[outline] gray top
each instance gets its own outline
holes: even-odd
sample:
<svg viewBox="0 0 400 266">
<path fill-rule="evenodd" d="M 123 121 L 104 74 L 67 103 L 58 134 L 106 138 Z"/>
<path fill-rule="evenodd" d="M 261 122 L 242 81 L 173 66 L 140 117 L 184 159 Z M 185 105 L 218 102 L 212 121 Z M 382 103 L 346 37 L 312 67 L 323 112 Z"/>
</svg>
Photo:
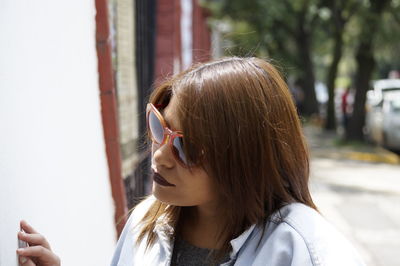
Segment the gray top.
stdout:
<svg viewBox="0 0 400 266">
<path fill-rule="evenodd" d="M 212 261 L 212 255 L 209 254 L 213 251 L 211 249 L 201 248 L 192 245 L 181 238 L 177 237 L 174 244 L 173 252 L 171 262 L 171 266 L 202 266 L 211 265 Z M 228 257 L 224 261 L 230 258 Z"/>
</svg>

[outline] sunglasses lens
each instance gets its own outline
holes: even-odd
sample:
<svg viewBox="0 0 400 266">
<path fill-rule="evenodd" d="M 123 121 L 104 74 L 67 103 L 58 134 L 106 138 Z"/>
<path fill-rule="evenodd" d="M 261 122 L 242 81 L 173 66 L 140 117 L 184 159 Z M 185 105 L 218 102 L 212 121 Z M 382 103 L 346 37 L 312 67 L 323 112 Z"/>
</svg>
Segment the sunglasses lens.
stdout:
<svg viewBox="0 0 400 266">
<path fill-rule="evenodd" d="M 163 140 L 163 128 L 161 123 L 159 119 L 153 111 L 150 111 L 148 119 L 149 119 L 148 124 L 150 133 L 153 137 L 156 142 L 160 144 Z"/>
<path fill-rule="evenodd" d="M 173 140 L 173 145 L 174 151 L 178 158 L 185 164 L 187 164 L 187 161 L 185 153 L 184 155 L 183 142 L 183 138 L 181 137 L 175 137 Z"/>
<path fill-rule="evenodd" d="M 162 124 L 160 120 L 154 111 L 155 110 L 151 110 L 148 114 L 148 130 L 150 135 L 153 140 L 154 141 L 159 144 L 162 144 L 164 139 L 164 129 Z M 176 159 L 182 162 L 183 164 L 188 165 L 186 156 L 184 152 L 183 145 L 183 139 L 182 137 L 174 136 L 170 135 L 172 140 L 171 147 L 172 145 L 172 150 Z"/>
</svg>

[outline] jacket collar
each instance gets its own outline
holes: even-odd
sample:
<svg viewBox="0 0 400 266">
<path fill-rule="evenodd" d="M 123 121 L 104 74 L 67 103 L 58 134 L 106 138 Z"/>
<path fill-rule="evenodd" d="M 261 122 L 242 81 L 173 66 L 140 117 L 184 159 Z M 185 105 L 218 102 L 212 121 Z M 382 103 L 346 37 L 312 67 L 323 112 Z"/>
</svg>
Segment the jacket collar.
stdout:
<svg viewBox="0 0 400 266">
<path fill-rule="evenodd" d="M 250 236 L 254 229 L 256 225 L 257 224 L 254 224 L 251 226 L 246 230 L 239 236 L 236 238 L 230 241 L 231 247 L 232 245 L 232 250 L 231 257 L 236 255 L 242 247 L 246 242 L 246 241 Z"/>
<path fill-rule="evenodd" d="M 173 226 L 167 222 L 165 215 L 161 215 L 157 220 L 154 230 L 158 237 L 161 245 L 169 256 L 172 254 L 173 248 L 174 233 L 175 231 Z M 229 258 L 233 259 L 237 256 L 242 247 L 247 243 L 247 241 L 250 237 L 256 226 L 256 224 L 253 224 L 239 236 L 231 240 L 230 243 L 232 247 L 232 251 Z"/>
</svg>

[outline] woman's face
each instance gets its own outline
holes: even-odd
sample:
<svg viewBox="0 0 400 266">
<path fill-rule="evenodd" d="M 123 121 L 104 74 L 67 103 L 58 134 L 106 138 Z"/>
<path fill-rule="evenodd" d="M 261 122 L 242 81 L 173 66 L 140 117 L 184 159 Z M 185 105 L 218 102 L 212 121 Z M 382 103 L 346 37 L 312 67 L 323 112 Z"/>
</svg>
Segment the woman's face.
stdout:
<svg viewBox="0 0 400 266">
<path fill-rule="evenodd" d="M 152 147 L 152 170 L 156 173 L 153 183 L 153 194 L 160 201 L 170 205 L 181 206 L 197 206 L 209 204 L 215 204 L 216 196 L 216 189 L 212 178 L 207 174 L 203 168 L 197 167 L 189 169 L 182 166 L 175 158 L 169 144 L 160 145 L 153 142 Z M 176 131 L 181 130 L 179 119 L 177 115 L 177 104 L 176 97 L 173 96 L 170 102 L 162 113 L 165 120 L 171 130 Z M 165 184 L 164 180 L 169 182 Z"/>
</svg>

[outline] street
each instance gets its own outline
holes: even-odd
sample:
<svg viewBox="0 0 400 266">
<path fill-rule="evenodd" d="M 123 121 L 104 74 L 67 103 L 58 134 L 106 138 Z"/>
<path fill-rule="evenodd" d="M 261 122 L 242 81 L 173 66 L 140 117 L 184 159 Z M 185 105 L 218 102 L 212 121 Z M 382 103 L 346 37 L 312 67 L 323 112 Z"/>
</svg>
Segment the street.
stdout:
<svg viewBox="0 0 400 266">
<path fill-rule="evenodd" d="M 318 156 L 314 153 L 311 163 L 311 189 L 315 202 L 323 216 L 338 228 L 353 244 L 363 258 L 367 265 L 376 266 L 391 266 L 400 265 L 400 259 L 398 254 L 400 247 L 400 165 L 395 165 L 335 158 L 329 158 L 329 156 Z"/>
</svg>

